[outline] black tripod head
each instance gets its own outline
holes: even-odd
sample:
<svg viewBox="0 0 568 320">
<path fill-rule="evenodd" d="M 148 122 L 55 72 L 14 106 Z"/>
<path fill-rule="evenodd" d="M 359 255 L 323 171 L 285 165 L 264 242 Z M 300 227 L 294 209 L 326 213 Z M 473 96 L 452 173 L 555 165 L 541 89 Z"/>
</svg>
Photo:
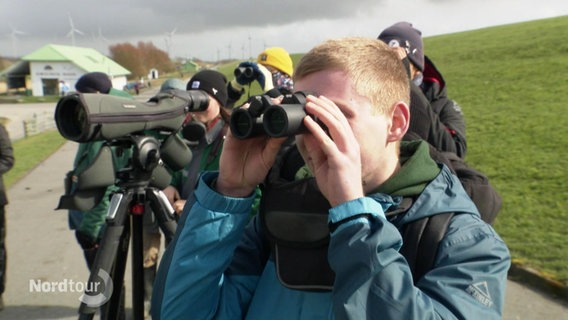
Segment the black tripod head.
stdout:
<svg viewBox="0 0 568 320">
<path fill-rule="evenodd" d="M 135 134 L 104 142 L 91 164 L 81 172 L 72 172 L 68 175 L 66 185 L 70 186 L 61 198 L 57 209 L 69 209 L 83 211 L 87 211 L 95 207 L 102 199 L 108 187 L 112 185 L 127 188 L 144 188 L 149 186 L 161 190 L 168 186 L 171 180 L 171 172 L 177 171 L 188 165 L 192 157 L 191 151 L 181 137 L 175 132 L 160 133 L 152 131 Z M 125 166 L 119 167 L 118 162 L 125 162 Z"/>
</svg>

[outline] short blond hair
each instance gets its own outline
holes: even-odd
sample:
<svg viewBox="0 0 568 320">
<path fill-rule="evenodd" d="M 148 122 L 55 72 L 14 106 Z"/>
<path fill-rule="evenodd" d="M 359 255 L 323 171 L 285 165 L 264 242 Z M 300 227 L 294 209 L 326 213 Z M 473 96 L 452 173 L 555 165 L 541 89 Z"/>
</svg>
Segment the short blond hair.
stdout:
<svg viewBox="0 0 568 320">
<path fill-rule="evenodd" d="M 303 56 L 297 65 L 294 75 L 295 82 L 315 72 L 326 70 L 337 70 L 346 72 L 353 82 L 357 93 L 368 98 L 375 107 L 375 111 L 380 114 L 389 114 L 396 102 L 403 101 L 408 105 L 410 98 L 409 80 L 402 63 L 395 52 L 383 42 L 377 39 L 357 37 L 348 38 L 330 39 L 316 46 Z"/>
</svg>

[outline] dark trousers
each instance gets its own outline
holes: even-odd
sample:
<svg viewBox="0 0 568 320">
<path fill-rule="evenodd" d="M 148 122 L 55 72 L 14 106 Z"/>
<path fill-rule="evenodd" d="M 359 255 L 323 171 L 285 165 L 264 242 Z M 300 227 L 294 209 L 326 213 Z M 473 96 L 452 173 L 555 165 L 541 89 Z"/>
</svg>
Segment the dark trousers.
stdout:
<svg viewBox="0 0 568 320">
<path fill-rule="evenodd" d="M 0 208 L 0 295 L 4 293 L 5 289 L 6 274 L 6 270 L 7 258 L 5 242 L 6 234 L 6 223 L 5 210 L 5 206 L 1 205 Z"/>
</svg>

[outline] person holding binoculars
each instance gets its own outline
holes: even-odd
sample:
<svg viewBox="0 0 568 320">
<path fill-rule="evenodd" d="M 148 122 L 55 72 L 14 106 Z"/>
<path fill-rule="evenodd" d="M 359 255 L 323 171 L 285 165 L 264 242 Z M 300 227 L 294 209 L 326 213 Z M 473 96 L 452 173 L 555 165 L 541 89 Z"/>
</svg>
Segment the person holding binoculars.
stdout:
<svg viewBox="0 0 568 320">
<path fill-rule="evenodd" d="M 258 56 L 256 62 L 249 61 L 241 62 L 234 71 L 234 79 L 229 82 L 227 87 L 228 95 L 227 107 L 232 108 L 245 92 L 245 86 L 249 85 L 256 80 L 259 84 L 263 92 L 268 93 L 274 96 L 281 94 L 289 93 L 293 91 L 293 62 L 288 52 L 284 49 L 280 47 L 270 47 L 261 52 Z"/>
<path fill-rule="evenodd" d="M 152 319 L 433 319 L 441 318 L 501 319 L 510 257 L 506 245 L 490 225 L 482 221 L 474 204 L 448 167 L 435 162 L 430 156 L 428 144 L 424 140 L 402 141 L 410 122 L 410 95 L 409 80 L 403 65 L 394 51 L 379 39 L 361 38 L 328 39 L 301 57 L 294 74 L 295 100 L 282 110 L 302 106 L 302 129 L 291 130 L 308 175 L 288 181 L 271 178 L 278 163 L 282 145 L 289 138 L 269 135 L 280 131 L 284 113 L 278 112 L 276 99 L 259 103 L 265 108 L 263 118 L 271 111 L 275 119 L 266 133 L 240 138 L 229 130 L 223 146 L 218 170 L 201 173 L 179 220 L 176 236 L 169 246 L 160 264 L 152 302 Z M 414 221 L 438 216 L 448 212 L 453 213 L 441 238 L 431 269 L 415 278 L 409 261 L 400 249 L 404 246 L 403 236 Z M 250 210 L 258 184 L 263 187 L 259 213 L 251 218 Z M 426 246 L 419 252 L 428 252 L 431 248 Z"/>
<path fill-rule="evenodd" d="M 224 107 L 227 101 L 227 81 L 225 76 L 216 70 L 203 70 L 196 73 L 188 82 L 186 86 L 186 91 L 204 91 L 209 97 L 209 102 L 204 110 L 190 112 L 181 133 L 190 144 L 192 156 L 190 163 L 181 171 L 175 172 L 170 186 L 163 190 L 177 213 L 181 213 L 187 197 L 192 193 L 197 177 L 202 170 L 214 170 L 218 168 L 219 157 L 228 125 L 230 115 Z"/>
</svg>

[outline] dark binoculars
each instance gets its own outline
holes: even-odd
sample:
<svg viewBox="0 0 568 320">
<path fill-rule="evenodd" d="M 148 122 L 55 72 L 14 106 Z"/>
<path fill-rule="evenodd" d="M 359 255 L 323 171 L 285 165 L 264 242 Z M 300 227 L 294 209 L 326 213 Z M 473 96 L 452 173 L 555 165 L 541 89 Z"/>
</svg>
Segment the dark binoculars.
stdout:
<svg viewBox="0 0 568 320">
<path fill-rule="evenodd" d="M 234 75 L 235 77 L 239 77 L 243 76 L 247 79 L 254 79 L 254 70 L 253 68 L 249 66 L 250 67 L 237 67 L 234 71 Z"/>
<path fill-rule="evenodd" d="M 274 104 L 268 95 L 253 96 L 248 101 L 250 104 L 248 108 L 238 108 L 232 111 L 230 122 L 230 129 L 234 136 L 239 139 L 244 139 L 265 134 L 272 137 L 283 137 L 306 133 L 307 130 L 303 123 L 303 119 L 307 114 L 305 111 L 305 106 L 307 93 L 301 92 L 295 92 L 297 93 L 284 95 L 284 97 L 281 104 Z"/>
</svg>

